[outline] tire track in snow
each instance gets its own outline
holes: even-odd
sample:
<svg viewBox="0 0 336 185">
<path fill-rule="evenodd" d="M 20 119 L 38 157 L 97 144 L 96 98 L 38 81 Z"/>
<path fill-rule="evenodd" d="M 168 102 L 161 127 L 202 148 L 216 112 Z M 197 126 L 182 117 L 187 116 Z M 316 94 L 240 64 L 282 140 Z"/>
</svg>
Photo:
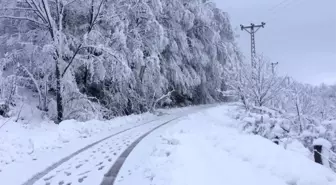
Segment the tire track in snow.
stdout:
<svg viewBox="0 0 336 185">
<path fill-rule="evenodd" d="M 105 175 L 100 185 L 114 185 L 115 181 L 116 178 L 119 172 L 125 161 L 129 155 L 133 150 L 144 138 L 157 129 L 182 117 L 184 116 L 180 116 L 165 122 L 147 132 L 147 133 L 144 134 L 136 140 L 125 150 L 123 152 Z"/>
<path fill-rule="evenodd" d="M 140 124 L 133 127 L 128 128 L 113 134 L 95 142 L 88 145 L 80 149 L 66 157 L 65 157 L 57 162 L 48 167 L 44 170 L 36 174 L 29 179 L 21 185 L 32 185 L 50 172 L 58 167 L 64 163 L 68 161 L 77 155 L 83 152 L 100 143 L 113 137 L 123 133 L 130 130 L 134 129 L 153 122 L 161 120 L 163 118 L 158 118 L 160 119 L 156 119 Z"/>
</svg>

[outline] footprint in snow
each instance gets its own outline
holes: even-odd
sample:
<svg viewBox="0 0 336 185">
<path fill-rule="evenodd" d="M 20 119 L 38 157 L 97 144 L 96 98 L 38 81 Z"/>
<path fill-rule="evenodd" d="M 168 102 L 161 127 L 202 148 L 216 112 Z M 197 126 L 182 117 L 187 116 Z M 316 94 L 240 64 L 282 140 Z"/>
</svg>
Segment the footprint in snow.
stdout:
<svg viewBox="0 0 336 185">
<path fill-rule="evenodd" d="M 86 177 L 87 179 L 87 176 L 84 176 L 78 179 L 79 184 L 80 183 L 82 183 L 83 182 Z"/>
<path fill-rule="evenodd" d="M 80 164 L 75 167 L 77 169 L 81 167 L 82 166 L 84 165 L 82 164 Z"/>
<path fill-rule="evenodd" d="M 64 172 L 66 176 L 70 176 L 71 174 L 71 172 Z"/>
<path fill-rule="evenodd" d="M 45 178 L 44 177 L 44 181 L 48 181 L 54 177 L 53 175 Z"/>
<path fill-rule="evenodd" d="M 99 162 L 99 163 L 95 165 L 98 166 L 99 166 L 103 164 L 103 162 Z"/>
<path fill-rule="evenodd" d="M 89 170 L 84 172 L 83 172 L 77 175 L 80 176 L 81 176 L 86 174 L 92 171 Z"/>
<path fill-rule="evenodd" d="M 106 166 L 102 166 L 98 168 L 99 172 L 101 170 Z"/>
</svg>

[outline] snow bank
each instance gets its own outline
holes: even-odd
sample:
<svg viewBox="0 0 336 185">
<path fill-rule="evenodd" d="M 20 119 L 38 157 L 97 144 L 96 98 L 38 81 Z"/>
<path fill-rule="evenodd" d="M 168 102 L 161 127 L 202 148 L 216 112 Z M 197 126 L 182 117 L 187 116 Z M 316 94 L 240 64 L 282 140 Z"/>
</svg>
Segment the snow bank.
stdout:
<svg viewBox="0 0 336 185">
<path fill-rule="evenodd" d="M 244 134 L 236 126 L 242 123 L 229 117 L 236 108 L 229 106 L 222 106 L 191 115 L 172 126 L 168 126 L 145 138 L 143 142 L 138 145 L 128 159 L 122 168 L 117 180 L 117 185 L 141 184 L 180 185 L 202 185 L 206 184 L 217 185 L 229 184 L 232 185 L 307 185 L 332 185 L 336 184 L 336 175 L 329 169 L 315 163 L 306 157 L 299 153 L 285 149 L 260 136 Z"/>
<path fill-rule="evenodd" d="M 285 141 L 285 145 L 284 147 L 288 150 L 295 152 L 299 154 L 301 154 L 306 157 L 312 160 L 314 160 L 313 157 L 312 153 L 306 148 L 304 146 L 301 142 L 297 140 L 292 140 L 294 141 Z"/>
</svg>

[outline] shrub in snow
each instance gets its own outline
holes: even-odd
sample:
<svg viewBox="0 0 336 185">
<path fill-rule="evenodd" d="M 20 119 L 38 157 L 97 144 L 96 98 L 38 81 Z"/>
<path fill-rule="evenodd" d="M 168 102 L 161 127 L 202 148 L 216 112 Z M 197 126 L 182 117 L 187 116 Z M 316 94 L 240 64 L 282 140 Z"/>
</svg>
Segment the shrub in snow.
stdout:
<svg viewBox="0 0 336 185">
<path fill-rule="evenodd" d="M 234 116 L 242 121 L 242 125 L 240 126 L 244 131 L 249 133 L 254 134 L 260 135 L 273 141 L 279 141 L 279 145 L 280 145 L 287 149 L 291 150 L 298 151 L 306 156 L 312 156 L 314 149 L 315 144 L 321 144 L 332 154 L 328 155 L 327 153 L 323 154 L 322 159 L 324 158 L 330 161 L 331 166 L 329 166 L 329 161 L 326 165 L 336 170 L 335 166 L 336 156 L 335 152 L 332 151 L 335 150 L 335 142 L 333 142 L 335 137 L 335 132 L 331 128 L 331 124 L 325 122 L 322 124 L 316 119 L 306 116 L 301 116 L 301 125 L 298 121 L 297 117 L 290 114 L 278 113 L 276 114 L 269 112 L 260 113 L 259 111 L 255 111 L 254 112 L 252 108 L 250 111 L 243 111 L 241 110 L 234 115 Z M 301 142 L 301 147 L 297 144 L 293 144 L 297 142 Z M 262 108 L 258 108 L 257 110 L 264 109 Z M 324 139 L 317 139 L 319 138 L 326 138 Z M 320 152 L 323 153 L 323 150 Z M 303 147 L 307 149 L 301 148 Z"/>
</svg>

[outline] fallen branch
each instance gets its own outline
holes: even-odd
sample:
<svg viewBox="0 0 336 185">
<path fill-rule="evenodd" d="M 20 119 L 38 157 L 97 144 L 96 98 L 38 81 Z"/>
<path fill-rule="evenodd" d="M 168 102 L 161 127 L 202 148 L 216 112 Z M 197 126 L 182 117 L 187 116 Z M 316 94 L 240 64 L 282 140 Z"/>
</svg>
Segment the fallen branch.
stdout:
<svg viewBox="0 0 336 185">
<path fill-rule="evenodd" d="M 171 94 L 176 90 L 172 89 L 174 90 L 170 91 L 166 94 L 157 99 L 154 103 L 151 110 L 154 111 L 156 109 L 156 105 L 161 101 L 164 99 L 165 99 L 171 96 Z"/>
</svg>

